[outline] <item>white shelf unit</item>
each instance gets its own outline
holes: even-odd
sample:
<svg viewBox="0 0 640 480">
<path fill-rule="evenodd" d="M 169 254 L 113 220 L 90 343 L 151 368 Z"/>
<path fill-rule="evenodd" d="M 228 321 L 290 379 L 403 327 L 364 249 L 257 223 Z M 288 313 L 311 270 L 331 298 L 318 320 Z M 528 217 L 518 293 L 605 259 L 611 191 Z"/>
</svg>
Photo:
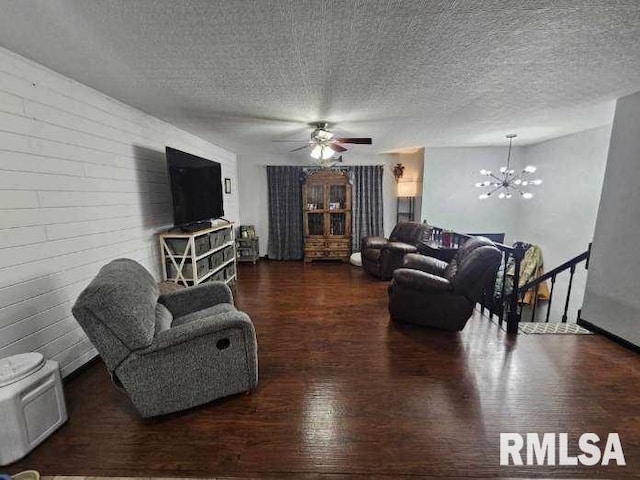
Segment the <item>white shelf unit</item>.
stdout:
<svg viewBox="0 0 640 480">
<path fill-rule="evenodd" d="M 163 280 L 186 286 L 197 285 L 207 281 L 222 281 L 229 284 L 235 281 L 237 277 L 237 265 L 236 260 L 237 254 L 233 223 L 227 223 L 192 232 L 183 232 L 179 230 L 171 230 L 164 232 L 159 235 Z"/>
</svg>

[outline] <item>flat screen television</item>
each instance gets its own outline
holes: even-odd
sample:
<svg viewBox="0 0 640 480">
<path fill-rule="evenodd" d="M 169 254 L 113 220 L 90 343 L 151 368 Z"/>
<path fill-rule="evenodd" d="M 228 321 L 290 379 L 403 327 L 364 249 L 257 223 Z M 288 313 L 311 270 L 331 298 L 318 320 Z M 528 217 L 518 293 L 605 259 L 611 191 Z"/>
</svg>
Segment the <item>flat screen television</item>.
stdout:
<svg viewBox="0 0 640 480">
<path fill-rule="evenodd" d="M 173 201 L 174 220 L 175 226 L 182 226 L 213 219 L 224 217 L 221 170 L 221 165 L 217 162 L 212 161 L 168 147 L 165 147 Z"/>
</svg>

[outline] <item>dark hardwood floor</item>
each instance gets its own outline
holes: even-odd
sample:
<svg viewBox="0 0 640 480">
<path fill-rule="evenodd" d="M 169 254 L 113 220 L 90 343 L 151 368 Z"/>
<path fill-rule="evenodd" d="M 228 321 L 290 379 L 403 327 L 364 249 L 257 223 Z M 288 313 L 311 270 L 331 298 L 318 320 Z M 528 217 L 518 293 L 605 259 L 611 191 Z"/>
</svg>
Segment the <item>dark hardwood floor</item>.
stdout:
<svg viewBox="0 0 640 480">
<path fill-rule="evenodd" d="M 67 424 L 22 461 L 9 467 L 11 472 L 33 467 L 48 475 L 155 476 L 170 477 L 379 478 L 416 476 L 472 478 L 515 477 L 580 478 L 628 478 L 640 476 L 640 357 L 597 335 L 533 335 L 510 338 L 485 319 L 474 317 L 461 334 L 390 324 L 386 307 L 386 284 L 349 265 L 261 262 L 257 265 L 241 265 L 236 304 L 253 318 L 259 342 L 260 380 L 257 391 L 177 414 L 144 421 L 139 419 L 126 397 L 112 387 L 102 363 L 96 362 L 65 385 L 70 418 Z M 582 432 L 620 433 L 628 467 L 499 467 L 499 432 L 567 432 L 575 443 Z"/>
</svg>

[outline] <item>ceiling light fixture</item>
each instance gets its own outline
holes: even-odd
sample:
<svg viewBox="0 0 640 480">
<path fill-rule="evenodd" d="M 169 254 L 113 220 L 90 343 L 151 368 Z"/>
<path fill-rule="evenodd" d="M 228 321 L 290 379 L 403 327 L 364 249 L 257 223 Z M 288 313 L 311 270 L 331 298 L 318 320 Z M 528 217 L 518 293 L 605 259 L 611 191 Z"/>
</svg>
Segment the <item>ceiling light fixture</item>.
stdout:
<svg viewBox="0 0 640 480">
<path fill-rule="evenodd" d="M 530 180 L 528 176 L 536 171 L 536 167 L 532 166 L 526 166 L 521 172 L 517 173 L 510 166 L 512 143 L 513 139 L 518 136 L 515 134 L 509 134 L 505 136 L 509 141 L 509 148 L 506 166 L 501 167 L 499 175 L 495 175 L 492 171 L 484 169 L 480 170 L 480 174 L 491 179 L 480 182 L 476 182 L 475 186 L 479 188 L 490 187 L 489 190 L 479 195 L 479 199 L 484 200 L 495 194 L 501 199 L 511 199 L 514 193 L 525 199 L 532 199 L 533 193 L 524 190 L 523 187 L 540 185 L 543 181 L 539 179 Z"/>
<path fill-rule="evenodd" d="M 310 154 L 313 159 L 320 160 L 327 160 L 332 158 L 335 152 L 331 147 L 327 145 L 317 144 L 312 150 Z"/>
</svg>

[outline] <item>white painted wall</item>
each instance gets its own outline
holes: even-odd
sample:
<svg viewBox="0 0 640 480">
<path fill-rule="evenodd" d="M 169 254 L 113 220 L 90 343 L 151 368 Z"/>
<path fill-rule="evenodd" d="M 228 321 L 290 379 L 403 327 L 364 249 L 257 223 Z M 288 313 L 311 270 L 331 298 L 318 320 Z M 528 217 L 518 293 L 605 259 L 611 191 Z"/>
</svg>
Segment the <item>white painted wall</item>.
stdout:
<svg viewBox="0 0 640 480">
<path fill-rule="evenodd" d="M 478 173 L 482 169 L 497 171 L 505 164 L 507 156 L 507 147 L 467 147 L 465 148 L 438 148 L 426 149 L 424 159 L 422 220 L 427 220 L 429 224 L 451 229 L 459 232 L 482 233 L 507 233 L 508 238 L 512 238 L 518 205 L 514 198 L 510 201 L 493 198 L 482 201 L 477 198 L 484 189 L 475 188 L 474 183 L 486 179 Z M 523 156 L 522 148 L 514 147 L 512 151 L 512 161 L 514 165 L 521 165 Z"/>
<path fill-rule="evenodd" d="M 238 176 L 240 184 L 240 198 L 241 224 L 255 225 L 256 231 L 260 239 L 260 256 L 267 255 L 268 232 L 268 191 L 266 165 L 311 165 L 306 158 L 300 155 L 285 157 L 274 155 L 256 153 L 238 155 Z M 380 155 L 351 152 L 344 156 L 344 165 L 385 165 L 383 177 L 383 218 L 385 235 L 389 235 L 396 222 L 396 185 L 392 173 L 395 157 L 388 155 Z"/>
<path fill-rule="evenodd" d="M 593 237 L 607 158 L 611 125 L 561 137 L 524 148 L 525 164 L 535 165 L 539 170 L 533 175 L 543 179 L 544 183 L 535 189 L 536 195 L 532 200 L 517 202 L 518 209 L 513 232 L 514 237 L 541 246 L 547 271 L 586 251 Z M 568 313 L 570 321 L 575 322 L 584 297 L 586 271 L 583 264 L 577 268 L 572 287 Z M 557 278 L 550 319 L 561 320 L 568 284 L 568 272 Z M 546 305 L 542 302 L 543 308 L 538 309 L 539 318 L 546 316 Z"/>
<path fill-rule="evenodd" d="M 166 145 L 221 162 L 224 176 L 232 179 L 234 194 L 224 196 L 226 217 L 238 220 L 236 159 L 235 155 L 6 50 L 0 48 L 0 357 L 28 351 L 37 351 L 60 362 L 63 374 L 68 374 L 94 356 L 96 352 L 72 316 L 71 307 L 77 296 L 102 265 L 115 258 L 126 257 L 138 260 L 158 277 L 159 266 L 155 233 L 173 222 L 167 181 L 164 151 Z"/>
<path fill-rule="evenodd" d="M 638 255 L 637 239 L 640 233 L 640 137 L 640 92 L 618 100 L 614 120 L 604 182 L 595 231 L 582 315 L 585 320 L 640 347 L 640 259 Z"/>
</svg>

